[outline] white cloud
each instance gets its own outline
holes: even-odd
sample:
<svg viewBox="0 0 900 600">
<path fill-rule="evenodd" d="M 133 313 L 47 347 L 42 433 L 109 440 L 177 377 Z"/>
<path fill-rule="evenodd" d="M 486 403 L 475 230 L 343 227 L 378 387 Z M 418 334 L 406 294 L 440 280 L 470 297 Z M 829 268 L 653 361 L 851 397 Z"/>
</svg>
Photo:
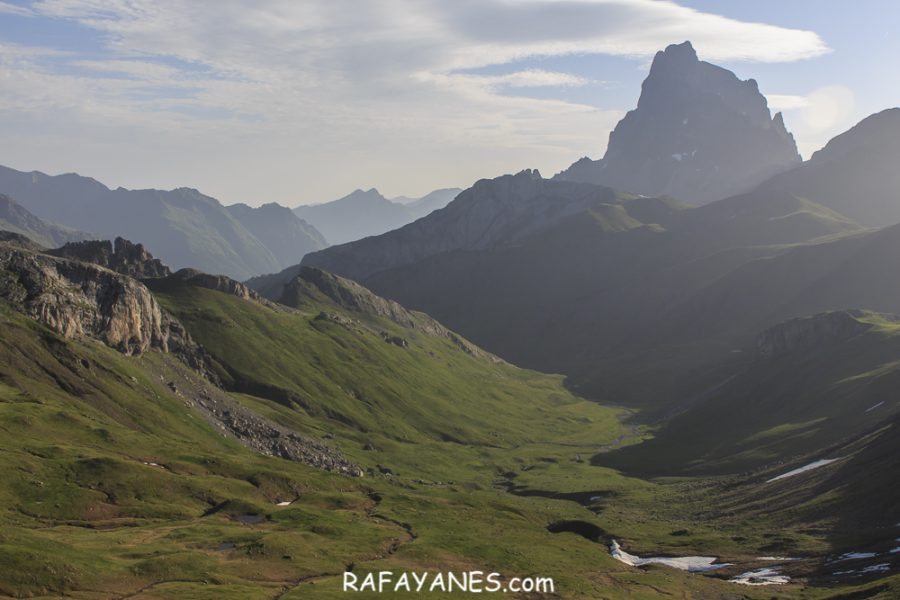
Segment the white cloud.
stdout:
<svg viewBox="0 0 900 600">
<path fill-rule="evenodd" d="M 197 2 L 193 0 L 38 0 L 25 10 L 48 18 L 72 20 L 102 36 L 107 56 L 51 57 L 0 48 L 0 78 L 16 84 L 0 101 L 0 124 L 16 138 L 17 161 L 46 156 L 51 143 L 64 170 L 76 168 L 120 184 L 193 185 L 233 202 L 320 200 L 356 187 L 383 186 L 386 193 L 417 193 L 443 185 L 467 185 L 474 179 L 533 165 L 551 173 L 583 154 L 601 155 L 609 132 L 626 107 L 604 110 L 571 101 L 522 97 L 531 88 L 571 88 L 589 83 L 583 76 L 525 67 L 503 75 L 473 74 L 472 69 L 513 63 L 525 58 L 599 53 L 647 59 L 669 43 L 691 39 L 704 60 L 788 61 L 814 57 L 829 50 L 814 32 L 734 20 L 686 8 L 665 0 L 332 0 L 281 0 Z M 126 162 L 130 155 L 141 155 L 153 168 Z"/>
<path fill-rule="evenodd" d="M 786 118 L 786 125 L 794 134 L 798 142 L 798 148 L 802 156 L 809 157 L 817 150 L 823 147 L 831 138 L 852 126 L 856 119 L 855 107 L 856 103 L 852 90 L 842 85 L 834 84 L 818 88 L 805 95 L 767 95 L 770 107 L 776 110 L 788 111 Z"/>
<path fill-rule="evenodd" d="M 799 109 L 808 106 L 808 100 L 805 96 L 799 95 L 766 94 L 770 109 L 774 111 L 783 111 Z"/>
</svg>

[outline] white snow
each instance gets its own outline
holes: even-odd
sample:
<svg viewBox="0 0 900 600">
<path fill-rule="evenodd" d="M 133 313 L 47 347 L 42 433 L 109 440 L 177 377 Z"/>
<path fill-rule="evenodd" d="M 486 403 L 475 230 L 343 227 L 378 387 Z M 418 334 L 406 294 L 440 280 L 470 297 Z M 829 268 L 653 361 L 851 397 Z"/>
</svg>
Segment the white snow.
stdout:
<svg viewBox="0 0 900 600">
<path fill-rule="evenodd" d="M 276 506 L 282 507 L 291 505 L 293 501 L 283 501 L 277 503 Z"/>
<path fill-rule="evenodd" d="M 804 466 L 790 471 L 781 475 L 771 478 L 765 482 L 768 483 L 781 480 L 806 472 L 832 463 L 841 459 L 837 458 L 835 459 L 824 459 L 812 462 Z"/>
<path fill-rule="evenodd" d="M 867 413 L 883 405 L 885 401 L 881 401 L 867 409 L 866 410 L 865 412 Z"/>
<path fill-rule="evenodd" d="M 900 553 L 900 547 L 897 547 L 890 550 L 891 555 L 892 554 L 896 553 Z"/>
<path fill-rule="evenodd" d="M 874 558 L 878 554 L 873 552 L 849 552 L 851 553 L 846 553 L 840 556 L 830 563 L 834 563 L 849 560 L 853 560 Z"/>
<path fill-rule="evenodd" d="M 642 566 L 648 564 L 660 564 L 688 572 L 702 572 L 715 570 L 731 565 L 728 563 L 714 564 L 718 557 L 695 556 L 675 557 L 656 557 L 642 558 L 623 551 L 616 540 L 612 540 L 610 547 L 610 555 L 617 560 L 631 566 Z"/>
<path fill-rule="evenodd" d="M 777 561 L 781 562 L 790 561 L 795 561 L 802 560 L 799 558 L 786 557 L 774 556 L 762 556 L 755 559 L 762 561 Z"/>
<path fill-rule="evenodd" d="M 595 502 L 603 499 L 603 496 L 592 496 L 589 498 L 589 502 Z"/>
<path fill-rule="evenodd" d="M 729 579 L 730 582 L 743 585 L 753 586 L 782 585 L 790 582 L 790 577 L 782 574 L 775 568 L 763 568 L 741 574 Z"/>
<path fill-rule="evenodd" d="M 877 573 L 888 572 L 890 569 L 890 563 L 878 563 L 880 564 L 871 565 L 859 570 L 850 570 L 833 572 L 832 575 L 844 575 L 855 574 L 860 575 L 868 573 Z"/>
</svg>

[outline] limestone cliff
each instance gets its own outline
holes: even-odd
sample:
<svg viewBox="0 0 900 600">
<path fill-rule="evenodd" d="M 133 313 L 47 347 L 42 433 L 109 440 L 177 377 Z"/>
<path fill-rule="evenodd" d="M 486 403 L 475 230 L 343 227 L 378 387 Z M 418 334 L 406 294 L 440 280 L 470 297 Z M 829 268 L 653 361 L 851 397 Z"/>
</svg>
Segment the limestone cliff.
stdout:
<svg viewBox="0 0 900 600">
<path fill-rule="evenodd" d="M 8 244 L 0 244 L 0 296 L 26 315 L 39 321 L 65 337 L 96 339 L 125 354 L 136 355 L 153 348 L 186 356 L 193 367 L 199 367 L 202 362 L 202 352 L 190 339 L 180 324 L 162 310 L 149 290 L 138 281 L 98 265 L 49 255 Z"/>
</svg>

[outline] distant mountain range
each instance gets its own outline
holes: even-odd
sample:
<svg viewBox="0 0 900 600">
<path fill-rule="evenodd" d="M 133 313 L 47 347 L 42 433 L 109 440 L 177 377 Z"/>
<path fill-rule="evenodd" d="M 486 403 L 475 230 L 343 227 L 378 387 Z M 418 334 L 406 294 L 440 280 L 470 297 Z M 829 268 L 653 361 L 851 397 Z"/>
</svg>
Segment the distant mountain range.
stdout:
<svg viewBox="0 0 900 600">
<path fill-rule="evenodd" d="M 342 198 L 333 201 L 315 205 L 304 205 L 293 209 L 297 215 L 317 228 L 331 244 L 341 244 L 386 232 L 401 227 L 445 206 L 462 190 L 455 188 L 450 188 L 435 190 L 420 198 L 409 198 L 401 197 L 390 201 L 373 188 L 366 191 L 357 190 Z"/>
<path fill-rule="evenodd" d="M 10 231 L 24 235 L 36 243 L 48 248 L 61 246 L 67 242 L 87 240 L 91 238 L 90 234 L 52 224 L 39 218 L 4 194 L 0 194 L 0 230 Z"/>
<path fill-rule="evenodd" d="M 149 250 L 174 267 L 194 266 L 210 272 L 224 274 L 243 279 L 259 274 L 277 271 L 300 260 L 306 253 L 324 248 L 326 244 L 321 234 L 287 209 L 271 204 L 255 209 L 241 204 L 226 208 L 216 200 L 193 189 L 181 188 L 169 191 L 110 189 L 94 179 L 74 174 L 51 176 L 38 172 L 22 172 L 0 166 L 0 190 L 39 218 L 65 227 L 88 232 L 91 237 L 112 238 L 122 236 L 142 240 Z M 51 245 L 59 245 L 59 241 L 70 241 L 58 232 Z"/>
<path fill-rule="evenodd" d="M 698 61 L 689 45 L 678 45 L 657 56 L 638 107 L 613 134 L 611 164 L 625 165 L 631 141 L 643 137 L 644 127 L 625 123 L 675 117 L 658 105 L 671 70 L 692 85 L 671 93 L 674 106 L 693 93 L 700 107 L 709 102 L 719 125 L 690 130 L 692 136 L 703 136 L 707 148 L 742 146 L 761 161 L 741 175 L 733 170 L 727 180 L 743 188 L 767 170 L 776 174 L 739 193 L 695 208 L 671 198 L 642 195 L 655 188 L 635 184 L 627 192 L 559 176 L 547 181 L 534 170 L 477 182 L 444 209 L 387 234 L 332 247 L 306 256 L 303 263 L 357 280 L 379 294 L 429 314 L 511 362 L 546 371 L 566 373 L 582 393 L 617 396 L 618 401 L 646 405 L 673 386 L 703 386 L 719 375 L 710 365 L 735 360 L 759 331 L 782 320 L 832 310 L 859 308 L 900 313 L 894 228 L 873 232 L 865 226 L 900 224 L 900 182 L 894 165 L 900 164 L 900 109 L 875 114 L 833 140 L 807 162 L 799 164 L 792 140 L 777 118 L 772 122 L 754 82 L 741 82 L 725 70 Z M 662 191 L 670 194 L 673 181 L 700 191 L 716 189 L 720 168 L 681 170 L 687 161 L 674 160 Z M 283 282 L 296 274 L 296 267 L 257 282 L 262 293 L 277 297 Z M 740 144 L 732 135 L 746 126 L 765 142 Z M 660 124 L 659 144 L 668 152 L 679 137 Z M 662 156 L 650 147 L 632 158 Z M 697 179 L 681 177 L 696 171 Z"/>
<path fill-rule="evenodd" d="M 731 71 L 699 60 L 689 41 L 657 53 L 644 83 L 637 108 L 626 115 L 610 135 L 605 157 L 597 161 L 583 158 L 558 175 L 560 179 L 595 183 L 652 196 L 667 195 L 692 204 L 702 204 L 746 191 L 777 173 L 798 165 L 801 161 L 793 137 L 786 129 L 780 113 L 772 117 L 755 80 L 740 81 Z"/>
</svg>

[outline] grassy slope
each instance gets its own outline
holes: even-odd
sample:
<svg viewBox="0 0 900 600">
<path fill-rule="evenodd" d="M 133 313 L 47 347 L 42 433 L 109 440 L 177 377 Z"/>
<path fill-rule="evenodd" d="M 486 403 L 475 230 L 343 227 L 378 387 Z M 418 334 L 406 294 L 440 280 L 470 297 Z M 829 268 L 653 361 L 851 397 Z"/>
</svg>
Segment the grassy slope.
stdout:
<svg viewBox="0 0 900 600">
<path fill-rule="evenodd" d="M 309 434 L 330 432 L 334 443 L 365 467 L 384 464 L 396 473 L 349 479 L 251 452 L 220 436 L 164 385 L 172 376 L 171 357 L 153 353 L 131 360 L 96 344 L 63 341 L 4 308 L 0 397 L 0 469 L 7 483 L 0 494 L 4 527 L 0 536 L 0 595 L 69 592 L 75 597 L 104 598 L 144 589 L 139 598 L 273 598 L 286 589 L 285 597 L 341 597 L 338 573 L 350 562 L 361 573 L 371 569 L 487 569 L 509 574 L 554 576 L 562 597 L 655 598 L 664 593 L 716 598 L 740 593 L 751 598 L 770 598 L 772 593 L 662 568 L 636 570 L 609 559 L 603 546 L 570 533 L 551 535 L 544 527 L 553 521 L 576 520 L 592 523 L 639 553 L 717 553 L 732 561 L 750 558 L 776 526 L 768 521 L 747 530 L 740 544 L 692 507 L 682 510 L 685 483 L 660 485 L 629 478 L 573 459 L 578 452 L 585 457 L 626 434 L 614 410 L 571 397 L 557 379 L 470 357 L 446 341 L 375 320 L 350 328 L 313 319 L 315 308 L 301 313 L 277 312 L 231 296 L 182 284 L 157 293 L 213 353 L 225 375 L 262 395 L 235 394 L 246 405 Z M 791 585 L 778 591 L 784 597 L 823 597 L 828 591 Z M 559 492 L 598 492 L 592 511 Z M 405 336 L 411 344 L 405 349 L 383 342 L 378 329 Z M 268 516 L 261 525 L 241 525 L 229 517 L 246 513 Z M 809 552 L 827 549 L 827 540 L 796 534 Z M 509 482 L 540 495 L 523 497 L 503 492 L 497 484 Z M 291 507 L 274 507 L 275 502 L 300 497 Z M 676 529 L 689 529 L 688 536 L 671 536 Z M 216 550 L 221 543 L 234 543 L 234 549 Z M 253 387 L 271 381 L 278 389 Z M 451 429 L 455 442 L 440 436 Z"/>
<path fill-rule="evenodd" d="M 669 421 L 653 440 L 605 457 L 603 462 L 617 467 L 645 472 L 710 474 L 741 472 L 775 462 L 781 463 L 856 437 L 877 426 L 900 409 L 894 393 L 900 381 L 900 324 L 880 320 L 877 315 L 866 315 L 858 320 L 873 324 L 871 329 L 844 342 L 803 349 L 772 359 L 758 359 L 699 404 Z"/>
</svg>

